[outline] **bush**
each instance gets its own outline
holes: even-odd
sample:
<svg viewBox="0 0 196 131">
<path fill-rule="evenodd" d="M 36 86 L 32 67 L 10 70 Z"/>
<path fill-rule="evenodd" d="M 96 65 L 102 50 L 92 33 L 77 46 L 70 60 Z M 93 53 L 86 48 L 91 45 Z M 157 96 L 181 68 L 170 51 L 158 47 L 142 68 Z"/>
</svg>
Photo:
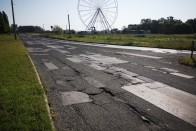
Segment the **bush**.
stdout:
<svg viewBox="0 0 196 131">
<path fill-rule="evenodd" d="M 81 38 L 85 37 L 85 35 L 79 34 L 75 36 L 77 37 L 81 37 Z"/>
<path fill-rule="evenodd" d="M 179 64 L 180 63 L 187 66 L 196 68 L 196 57 L 190 58 L 192 57 L 184 57 L 186 58 L 182 58 L 179 60 Z"/>
<path fill-rule="evenodd" d="M 52 28 L 52 31 L 57 34 L 62 34 L 63 33 L 63 29 L 60 27 L 56 25 Z"/>
<path fill-rule="evenodd" d="M 135 35 L 135 37 L 141 37 L 145 38 L 147 36 L 142 34 L 140 35 Z"/>
</svg>

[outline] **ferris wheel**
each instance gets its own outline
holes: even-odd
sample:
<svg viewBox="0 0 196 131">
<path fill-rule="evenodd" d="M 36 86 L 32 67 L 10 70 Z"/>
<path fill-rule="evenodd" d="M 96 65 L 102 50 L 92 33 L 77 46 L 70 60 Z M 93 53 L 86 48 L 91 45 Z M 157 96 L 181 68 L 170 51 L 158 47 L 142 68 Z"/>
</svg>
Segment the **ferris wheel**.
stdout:
<svg viewBox="0 0 196 131">
<path fill-rule="evenodd" d="M 86 27 L 86 31 L 91 31 L 95 30 L 100 31 L 106 31 L 108 34 L 112 28 L 112 27 L 116 20 L 118 12 L 118 5 L 117 0 L 78 0 L 78 14 L 81 20 Z"/>
</svg>

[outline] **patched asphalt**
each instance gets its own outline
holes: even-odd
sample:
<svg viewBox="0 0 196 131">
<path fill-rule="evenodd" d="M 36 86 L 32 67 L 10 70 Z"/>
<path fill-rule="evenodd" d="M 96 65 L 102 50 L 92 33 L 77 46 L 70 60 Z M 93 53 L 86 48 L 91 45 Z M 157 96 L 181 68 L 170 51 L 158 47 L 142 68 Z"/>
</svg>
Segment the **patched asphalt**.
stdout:
<svg viewBox="0 0 196 131">
<path fill-rule="evenodd" d="M 195 130 L 196 127 L 148 102 L 141 98 L 123 89 L 122 87 L 128 85 L 138 85 L 144 83 L 148 83 L 159 82 L 194 95 L 196 95 L 196 70 L 191 68 L 180 65 L 177 61 L 181 56 L 185 56 L 185 54 L 164 53 L 136 50 L 131 50 L 93 46 L 74 44 L 70 42 L 27 35 L 21 35 L 22 38 L 31 56 L 46 87 L 47 94 L 51 107 L 55 113 L 54 123 L 57 130 L 83 130 L 87 131 L 98 130 L 112 130 L 117 131 L 121 130 L 134 131 L 157 130 Z M 195 77 L 190 79 L 172 75 L 176 70 L 180 73 Z M 156 88 L 156 84 L 152 84 L 151 88 Z"/>
</svg>

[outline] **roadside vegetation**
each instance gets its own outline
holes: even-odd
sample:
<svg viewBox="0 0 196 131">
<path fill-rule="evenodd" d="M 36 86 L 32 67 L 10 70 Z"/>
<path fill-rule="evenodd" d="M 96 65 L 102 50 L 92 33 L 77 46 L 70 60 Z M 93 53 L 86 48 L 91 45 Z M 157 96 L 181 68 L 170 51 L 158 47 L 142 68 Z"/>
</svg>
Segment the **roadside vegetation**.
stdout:
<svg viewBox="0 0 196 131">
<path fill-rule="evenodd" d="M 190 57 L 185 57 L 180 59 L 179 62 L 179 63 L 187 66 L 196 68 L 196 56 L 192 58 Z"/>
<path fill-rule="evenodd" d="M 0 130 L 10 130 L 8 131 L 15 130 L 51 130 L 50 120 L 48 116 L 43 94 L 44 94 L 44 90 L 43 90 L 38 82 L 36 75 L 27 54 L 27 51 L 23 45 L 20 39 L 14 41 L 14 37 L 11 35 L 0 35 Z"/>
<path fill-rule="evenodd" d="M 185 50 L 190 50 L 192 41 L 196 39 L 196 34 L 175 35 L 171 35 L 155 34 L 110 34 L 96 34 L 92 35 L 72 34 L 70 39 L 68 34 L 62 34 L 44 33 L 46 34 L 41 34 L 41 36 L 59 39 L 67 40 L 72 41 L 91 42 L 110 44 L 118 45 L 131 46 L 147 47 L 160 48 L 172 49 Z M 196 43 L 195 45 L 195 50 L 196 48 Z"/>
</svg>

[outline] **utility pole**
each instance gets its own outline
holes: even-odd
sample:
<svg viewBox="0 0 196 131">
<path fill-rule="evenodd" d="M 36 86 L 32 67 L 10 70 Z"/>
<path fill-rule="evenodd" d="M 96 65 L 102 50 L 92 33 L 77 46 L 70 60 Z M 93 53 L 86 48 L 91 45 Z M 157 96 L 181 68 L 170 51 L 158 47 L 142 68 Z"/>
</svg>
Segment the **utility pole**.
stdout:
<svg viewBox="0 0 196 131">
<path fill-rule="evenodd" d="M 70 22 L 69 15 L 68 13 L 68 18 L 69 30 L 69 38 L 71 38 L 70 26 Z"/>
<path fill-rule="evenodd" d="M 196 41 L 192 41 L 191 52 L 191 58 L 193 58 L 194 47 L 195 43 L 194 42 Z"/>
<path fill-rule="evenodd" d="M 12 11 L 13 21 L 13 27 L 14 25 L 13 29 L 14 27 L 14 31 L 15 41 L 17 39 L 16 34 L 16 27 L 14 14 L 13 1 L 14 0 L 11 0 Z"/>
</svg>

